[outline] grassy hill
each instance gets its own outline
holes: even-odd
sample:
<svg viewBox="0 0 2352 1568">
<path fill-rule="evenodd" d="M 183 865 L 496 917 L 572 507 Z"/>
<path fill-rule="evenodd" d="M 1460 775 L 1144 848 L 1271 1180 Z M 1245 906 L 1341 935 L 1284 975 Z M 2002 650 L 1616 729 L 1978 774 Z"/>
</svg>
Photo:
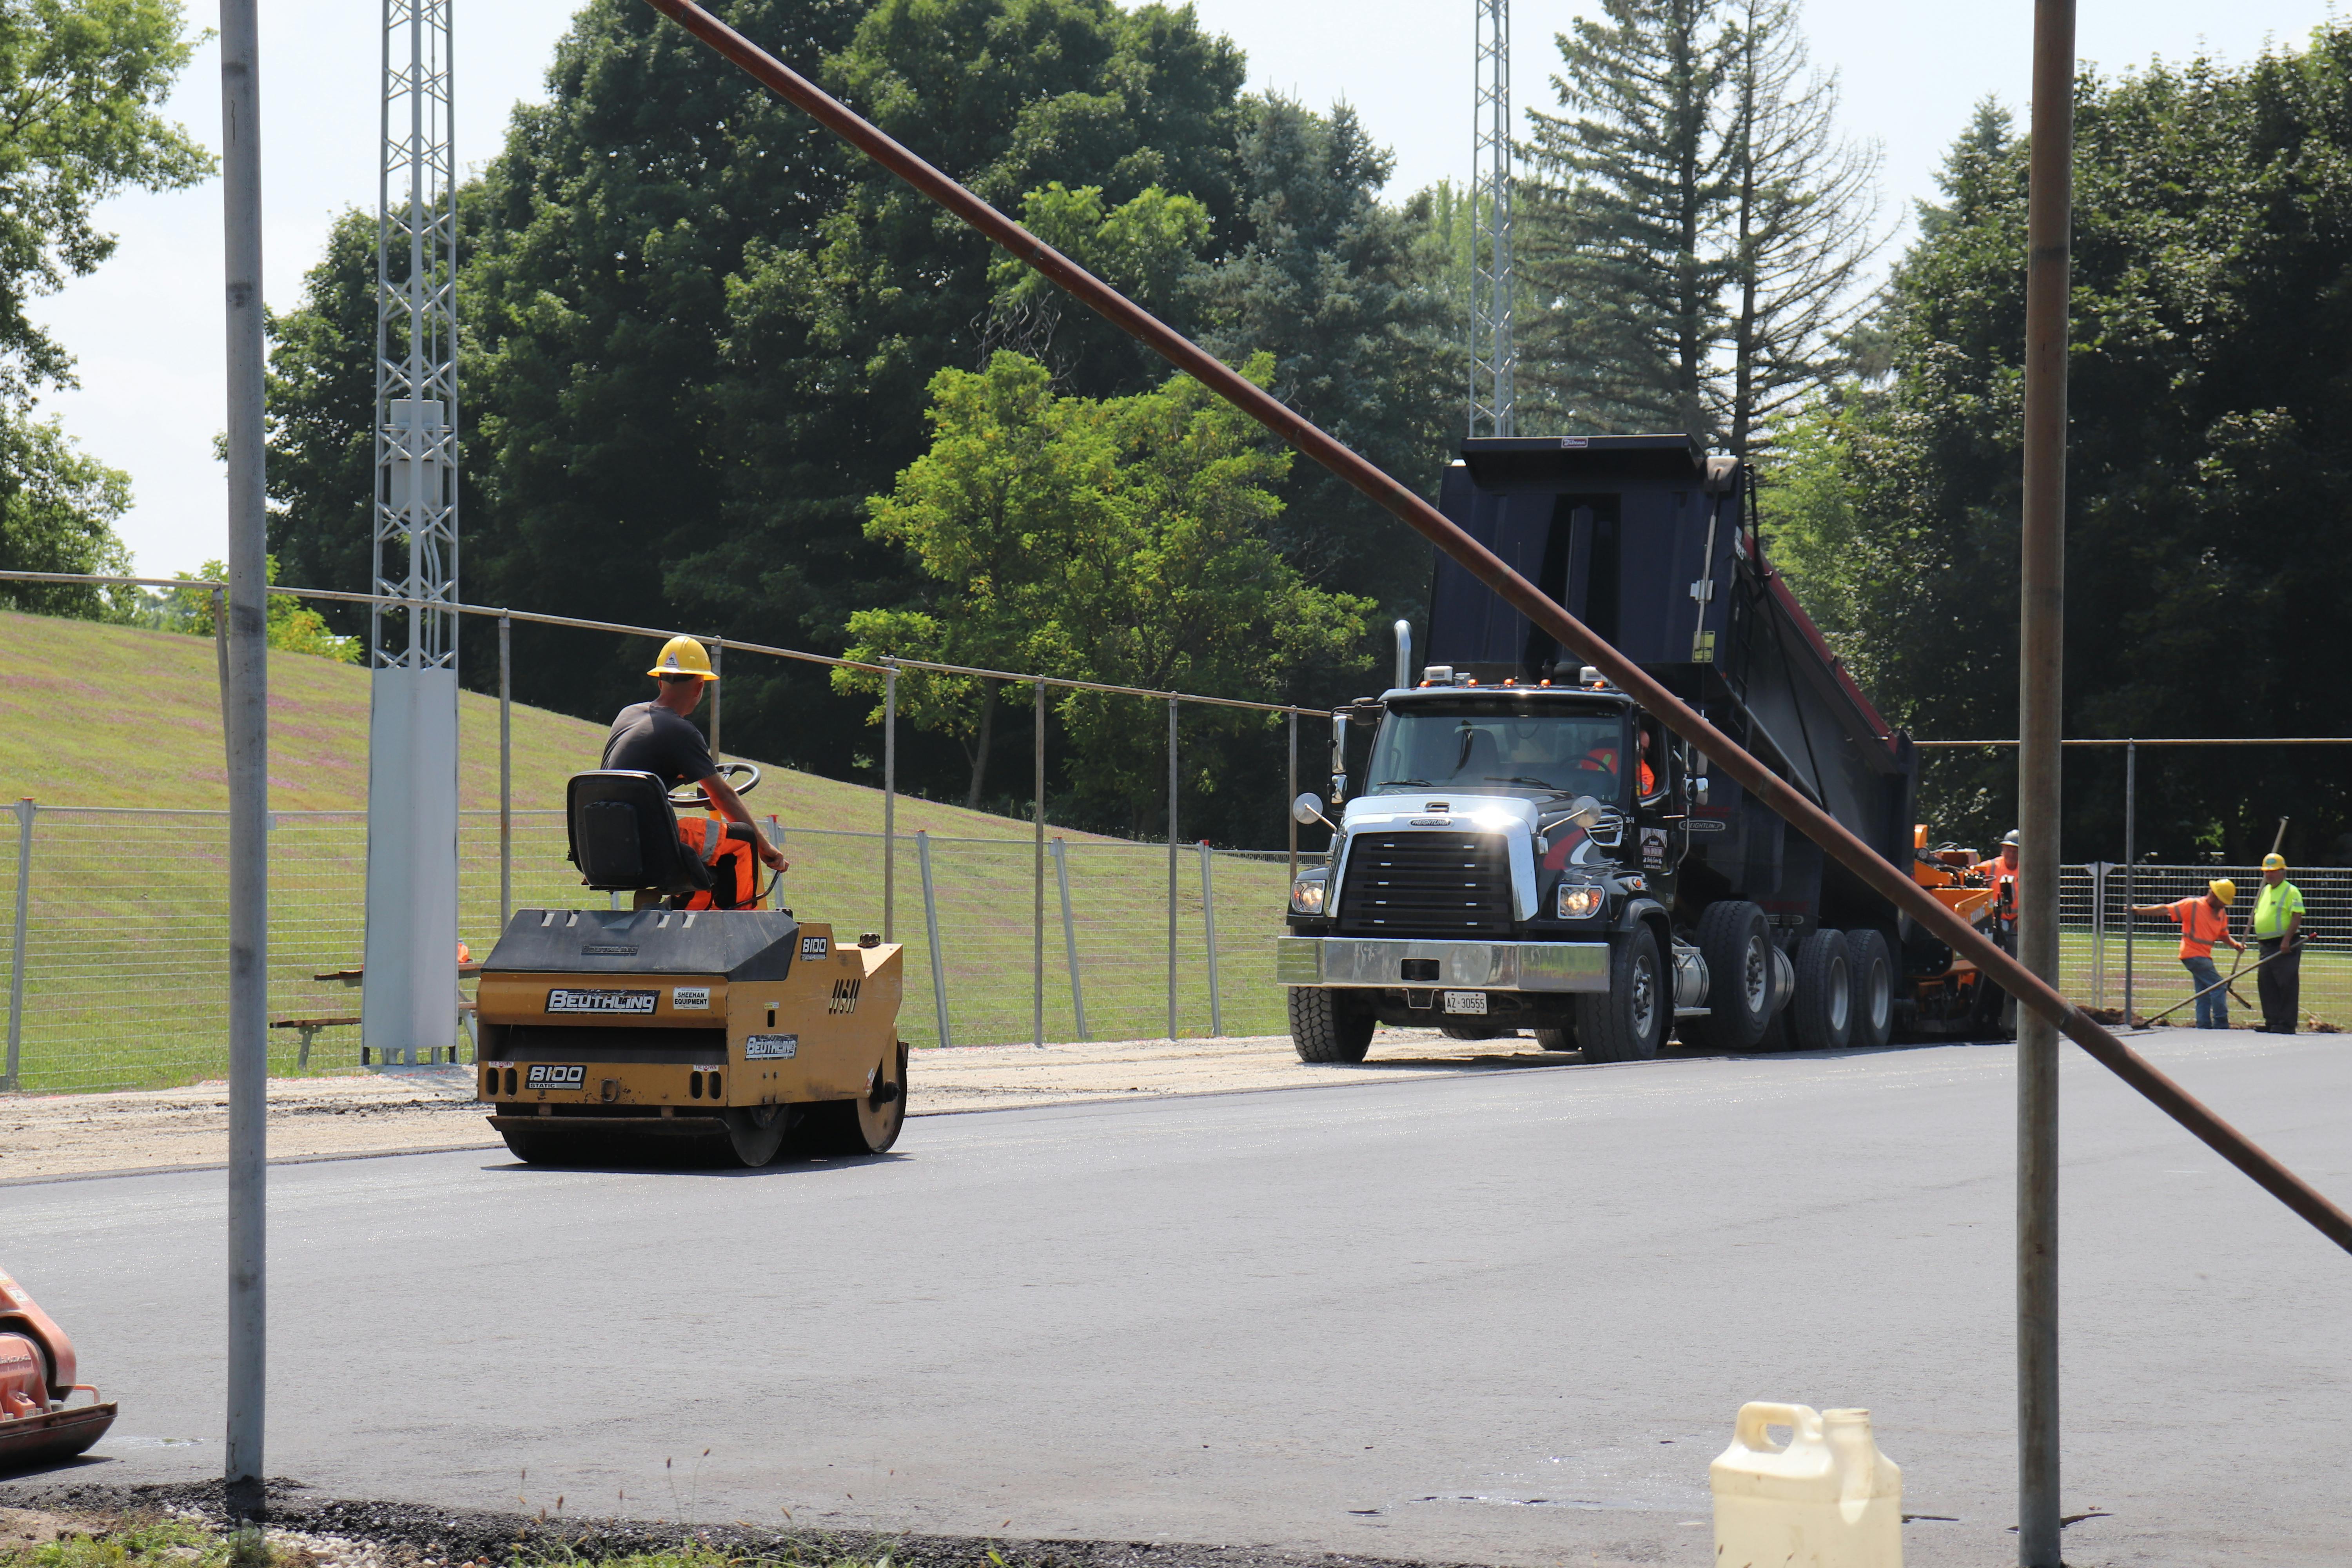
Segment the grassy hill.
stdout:
<svg viewBox="0 0 2352 1568">
<path fill-rule="evenodd" d="M 226 942 L 226 784 L 214 645 L 208 638 L 0 612 L 0 798 L 36 798 L 21 1082 L 27 1089 L 64 1090 L 182 1083 L 221 1073 Z M 359 963 L 364 952 L 368 672 L 310 656 L 271 655 L 271 1000 L 273 1018 L 340 1018 L 357 1014 L 358 993 L 316 974 Z M 928 832 L 951 1041 L 973 1044 L 1029 1038 L 1035 941 L 1030 824 L 902 795 L 898 812 L 895 938 L 908 944 L 901 1035 L 922 1045 L 940 1043 L 915 832 Z M 1045 1016 L 1049 1038 L 1154 1037 L 1167 1033 L 1168 867 L 1166 847 L 1055 830 L 1065 845 L 1087 1028 L 1079 1031 L 1053 863 L 1046 864 Z M 867 787 L 771 767 L 749 805 L 777 819 L 792 864 L 779 897 L 803 915 L 850 932 L 883 927 L 882 795 Z M 572 907 L 592 900 L 564 859 L 563 779 L 597 761 L 605 727 L 519 705 L 512 712 L 516 824 L 511 866 L 514 907 Z M 1266 963 L 1283 904 L 1284 866 L 1257 858 L 1219 855 L 1206 870 L 1216 913 L 1220 1009 L 1226 1034 L 1278 1031 L 1283 1004 Z M 485 953 L 499 932 L 497 701 L 467 693 L 460 697 L 460 935 Z M 1208 1034 L 1211 1016 L 1203 865 L 1190 847 L 1179 855 L 1177 962 L 1180 1034 Z M 321 1030 L 303 1064 L 295 1029 L 273 1031 L 274 1070 L 348 1071 L 358 1067 L 358 1029 L 341 1024 Z M 12 939 L 16 851 L 14 820 L 0 816 L 0 952 Z"/>
</svg>

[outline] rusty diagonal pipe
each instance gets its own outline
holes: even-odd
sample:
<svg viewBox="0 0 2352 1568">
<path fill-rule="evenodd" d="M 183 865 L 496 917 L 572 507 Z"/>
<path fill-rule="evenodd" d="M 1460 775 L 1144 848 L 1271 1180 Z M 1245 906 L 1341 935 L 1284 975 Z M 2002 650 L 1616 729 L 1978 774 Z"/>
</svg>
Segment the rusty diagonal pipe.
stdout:
<svg viewBox="0 0 2352 1568">
<path fill-rule="evenodd" d="M 1076 299 L 1431 540 L 1546 633 L 1577 653 L 1753 795 L 1996 982 L 2336 1244 L 2352 1252 L 2352 1217 L 2048 985 L 1593 633 L 1422 498 L 951 179 L 690 0 L 646 0 L 740 68 Z"/>
</svg>

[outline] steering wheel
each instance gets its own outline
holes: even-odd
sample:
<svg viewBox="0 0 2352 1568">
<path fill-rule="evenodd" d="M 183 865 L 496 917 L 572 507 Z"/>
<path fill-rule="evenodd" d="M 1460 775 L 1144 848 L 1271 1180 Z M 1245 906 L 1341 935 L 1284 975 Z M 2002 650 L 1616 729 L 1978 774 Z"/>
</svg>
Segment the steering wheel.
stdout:
<svg viewBox="0 0 2352 1568">
<path fill-rule="evenodd" d="M 757 787 L 763 775 L 759 766 L 749 762 L 734 761 L 719 764 L 717 774 L 730 785 L 738 795 L 747 795 Z M 667 798 L 674 806 L 698 806 L 705 804 L 707 798 L 699 783 L 679 785 L 669 791 Z"/>
</svg>

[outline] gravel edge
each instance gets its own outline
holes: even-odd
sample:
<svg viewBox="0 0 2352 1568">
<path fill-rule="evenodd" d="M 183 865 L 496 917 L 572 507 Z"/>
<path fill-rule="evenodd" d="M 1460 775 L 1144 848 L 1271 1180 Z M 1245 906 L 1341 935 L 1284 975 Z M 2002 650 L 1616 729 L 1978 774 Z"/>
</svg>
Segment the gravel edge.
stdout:
<svg viewBox="0 0 2352 1568">
<path fill-rule="evenodd" d="M 1472 1568 L 1475 1565 L 1205 1543 L 1067 1539 L 1030 1540 L 843 1531 L 792 1531 L 730 1524 L 691 1526 L 629 1520 L 544 1517 L 483 1510 L 428 1507 L 418 1503 L 326 1498 L 297 1480 L 272 1478 L 265 1487 L 269 1525 L 310 1534 L 360 1541 L 444 1563 L 478 1559 L 495 1563 L 522 1556 L 589 1562 L 698 1544 L 729 1553 L 819 1565 L 888 1559 L 895 1568 Z M 76 1514 L 185 1510 L 226 1525 L 225 1489 L 220 1481 L 127 1485 L 38 1481 L 0 1485 L 0 1506 Z"/>
</svg>

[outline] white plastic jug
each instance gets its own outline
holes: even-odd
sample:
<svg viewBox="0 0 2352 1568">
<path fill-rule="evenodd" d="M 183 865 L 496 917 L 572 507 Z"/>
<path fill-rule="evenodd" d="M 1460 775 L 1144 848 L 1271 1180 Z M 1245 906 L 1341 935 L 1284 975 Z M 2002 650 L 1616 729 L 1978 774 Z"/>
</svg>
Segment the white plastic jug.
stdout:
<svg viewBox="0 0 2352 1568">
<path fill-rule="evenodd" d="M 1714 1568 L 1901 1568 L 1901 1472 L 1876 1448 L 1867 1409 L 1817 1411 L 1803 1405 L 1758 1402 L 1740 1407 L 1731 1445 L 1710 1466 L 1717 1550 Z M 1771 1445 L 1767 1427 L 1790 1426 L 1791 1438 L 1785 1447 Z"/>
</svg>

